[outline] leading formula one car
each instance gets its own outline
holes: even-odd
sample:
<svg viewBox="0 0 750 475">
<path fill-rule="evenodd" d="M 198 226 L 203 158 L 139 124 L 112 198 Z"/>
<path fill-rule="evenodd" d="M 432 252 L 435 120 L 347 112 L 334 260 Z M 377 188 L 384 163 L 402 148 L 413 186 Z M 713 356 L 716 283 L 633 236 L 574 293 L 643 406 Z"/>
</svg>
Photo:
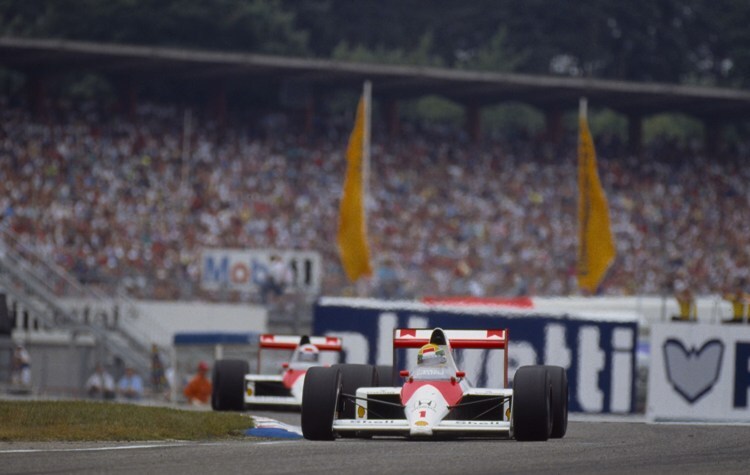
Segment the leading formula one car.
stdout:
<svg viewBox="0 0 750 475">
<path fill-rule="evenodd" d="M 212 409 L 222 411 L 242 411 L 247 406 L 265 406 L 299 408 L 301 404 L 306 373 L 312 368 L 322 365 L 320 352 L 325 351 L 340 352 L 342 348 L 342 339 L 335 337 L 280 335 L 265 334 L 260 337 L 258 355 L 258 366 L 256 374 L 249 374 L 249 364 L 246 360 L 230 359 L 219 360 L 215 363 L 212 378 Z M 274 374 L 259 374 L 263 365 L 262 356 L 266 350 L 293 350 L 290 360 L 281 364 L 281 372 Z"/>
<path fill-rule="evenodd" d="M 522 441 L 541 441 L 564 436 L 567 428 L 568 410 L 568 389 L 566 371 L 560 366 L 525 366 L 517 369 L 512 388 L 508 388 L 508 330 L 445 330 L 433 329 L 395 329 L 393 338 L 394 356 L 400 348 L 419 348 L 416 369 L 399 371 L 404 383 L 397 387 L 377 387 L 377 371 L 370 365 L 340 365 L 328 368 L 311 368 L 305 380 L 302 404 L 301 423 L 304 437 L 313 440 L 332 440 L 338 437 L 367 437 L 375 435 L 399 435 L 411 437 L 465 436 L 506 437 Z M 461 348 L 503 349 L 503 388 L 472 388 L 465 373 L 456 367 L 452 350 Z"/>
</svg>

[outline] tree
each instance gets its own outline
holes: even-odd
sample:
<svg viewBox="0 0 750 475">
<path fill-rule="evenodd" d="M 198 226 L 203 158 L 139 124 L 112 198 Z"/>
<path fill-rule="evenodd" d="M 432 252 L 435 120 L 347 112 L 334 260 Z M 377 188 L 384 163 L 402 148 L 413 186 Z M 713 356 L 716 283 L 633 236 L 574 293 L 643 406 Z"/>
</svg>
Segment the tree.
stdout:
<svg viewBox="0 0 750 475">
<path fill-rule="evenodd" d="M 208 2 L 189 0 L 140 1 L 133 0 L 27 0 L 23 2 L 1 0 L 0 4 L 1 32 L 7 35 L 53 37 L 94 41 L 193 47 L 227 50 L 241 50 L 265 53 L 307 55 L 307 34 L 294 27 L 294 13 L 283 8 L 279 0 L 215 0 Z"/>
<path fill-rule="evenodd" d="M 750 31 L 747 26 L 750 19 L 750 3 L 742 0 L 697 0 L 689 3 L 686 7 L 693 19 L 690 40 L 686 55 L 689 64 L 682 79 L 685 82 L 712 85 L 746 87 L 750 86 Z"/>
<path fill-rule="evenodd" d="M 211 2 L 191 0 L 0 0 L 0 35 L 54 37 L 95 41 L 163 45 L 387 62 L 439 65 L 457 68 L 509 71 L 539 74 L 561 74 L 613 79 L 748 87 L 750 83 L 750 3 L 745 0 L 563 0 L 474 0 L 470 2 L 403 0 L 215 0 Z"/>
</svg>

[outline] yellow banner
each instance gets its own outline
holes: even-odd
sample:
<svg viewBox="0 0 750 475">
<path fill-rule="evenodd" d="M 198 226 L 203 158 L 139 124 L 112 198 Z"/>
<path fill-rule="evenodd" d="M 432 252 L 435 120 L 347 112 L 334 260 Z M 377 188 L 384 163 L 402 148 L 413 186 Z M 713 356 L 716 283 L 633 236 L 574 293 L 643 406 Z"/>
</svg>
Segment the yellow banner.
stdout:
<svg viewBox="0 0 750 475">
<path fill-rule="evenodd" d="M 340 207 L 337 242 L 343 267 L 350 281 L 355 281 L 364 276 L 370 276 L 372 272 L 370 261 L 370 253 L 367 237 L 365 206 L 366 185 L 369 151 L 369 84 L 366 84 L 364 93 L 359 102 L 354 128 L 350 136 L 346 155 L 347 167 Z"/>
<path fill-rule="evenodd" d="M 614 242 L 611 230 L 608 203 L 598 175 L 594 144 L 589 130 L 585 112 L 579 118 L 578 173 L 579 198 L 578 205 L 579 243 L 577 268 L 578 284 L 581 289 L 591 293 L 596 291 L 614 259 L 616 254 Z"/>
</svg>

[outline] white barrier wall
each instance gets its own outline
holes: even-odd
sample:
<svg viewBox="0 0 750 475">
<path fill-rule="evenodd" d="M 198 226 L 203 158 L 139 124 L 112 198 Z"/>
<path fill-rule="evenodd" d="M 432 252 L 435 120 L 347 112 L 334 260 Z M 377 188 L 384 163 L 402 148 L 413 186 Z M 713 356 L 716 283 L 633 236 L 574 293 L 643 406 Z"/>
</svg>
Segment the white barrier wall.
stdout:
<svg viewBox="0 0 750 475">
<path fill-rule="evenodd" d="M 175 334 L 185 332 L 267 332 L 267 311 L 264 306 L 247 304 L 222 304 L 198 302 L 174 302 L 138 301 L 137 304 L 144 313 L 145 317 L 151 319 L 162 328 L 166 330 L 167 338 L 166 344 L 171 344 Z"/>
<path fill-rule="evenodd" d="M 128 325 L 128 330 L 135 330 L 137 334 L 145 335 L 147 340 L 165 347 L 171 346 L 175 334 L 184 332 L 267 332 L 268 317 L 266 308 L 260 305 L 248 304 L 228 304 L 203 302 L 157 301 L 133 301 L 138 310 L 138 316 L 134 318 L 123 308 L 116 310 L 117 305 L 115 301 L 101 303 L 88 301 L 83 299 L 63 299 L 63 304 L 81 320 L 85 314 L 90 321 L 95 319 L 108 325 Z"/>
<path fill-rule="evenodd" d="M 647 414 L 651 420 L 730 421 L 750 421 L 750 328 L 749 324 L 694 324 L 677 322 L 669 324 L 654 324 L 651 329 Z"/>
</svg>

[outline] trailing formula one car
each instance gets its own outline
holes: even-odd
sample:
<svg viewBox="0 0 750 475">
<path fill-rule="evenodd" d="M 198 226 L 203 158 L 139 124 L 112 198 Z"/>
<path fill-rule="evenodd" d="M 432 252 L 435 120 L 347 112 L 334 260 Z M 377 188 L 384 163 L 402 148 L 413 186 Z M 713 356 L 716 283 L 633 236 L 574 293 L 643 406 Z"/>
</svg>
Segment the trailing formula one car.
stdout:
<svg viewBox="0 0 750 475">
<path fill-rule="evenodd" d="M 343 343 L 339 337 L 318 337 L 264 334 L 260 337 L 258 355 L 258 373 L 264 365 L 262 359 L 264 352 L 271 350 L 280 350 L 293 351 L 290 361 L 281 364 L 281 371 L 276 374 L 249 374 L 249 364 L 246 360 L 224 359 L 216 361 L 212 376 L 212 409 L 220 411 L 241 411 L 247 406 L 301 407 L 305 376 L 309 369 L 323 365 L 320 360 L 322 351 L 341 352 Z"/>
<path fill-rule="evenodd" d="M 559 366 L 525 366 L 517 369 L 512 388 L 508 388 L 508 330 L 446 330 L 438 329 L 395 329 L 393 338 L 394 358 L 404 348 L 419 348 L 416 367 L 412 370 L 400 370 L 403 383 L 400 387 L 378 387 L 376 369 L 368 365 L 342 365 L 326 368 L 312 368 L 307 374 L 304 385 L 301 420 L 303 437 L 313 440 L 333 440 L 337 437 L 367 437 L 375 435 L 398 435 L 411 437 L 470 436 L 515 438 L 520 441 L 541 441 L 564 436 L 567 428 L 568 410 L 568 389 L 566 371 Z M 453 354 L 454 349 L 503 350 L 503 388 L 477 388 L 471 386 L 465 372 L 458 369 Z"/>
</svg>

